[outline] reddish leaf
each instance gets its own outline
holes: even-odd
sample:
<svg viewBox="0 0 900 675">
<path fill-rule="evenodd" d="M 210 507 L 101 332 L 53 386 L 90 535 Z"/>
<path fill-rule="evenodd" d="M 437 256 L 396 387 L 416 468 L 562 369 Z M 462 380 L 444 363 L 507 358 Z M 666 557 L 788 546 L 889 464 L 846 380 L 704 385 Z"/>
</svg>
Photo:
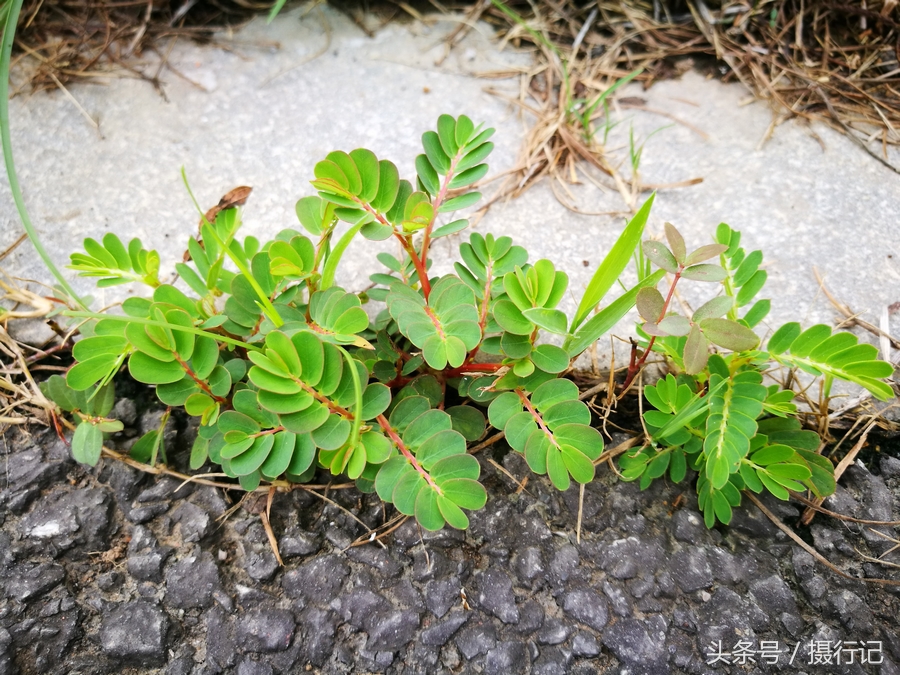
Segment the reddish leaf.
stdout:
<svg viewBox="0 0 900 675">
<path fill-rule="evenodd" d="M 636 305 L 639 313 L 642 318 L 649 322 L 655 322 L 659 320 L 663 312 L 665 302 L 663 297 L 659 291 L 653 287 L 644 287 L 638 293 L 636 299 Z"/>
<path fill-rule="evenodd" d="M 704 304 L 693 313 L 692 320 L 695 322 L 699 322 L 705 319 L 721 317 L 734 307 L 734 300 L 729 296 L 719 296 L 711 300 Z"/>
<path fill-rule="evenodd" d="M 675 259 L 678 263 L 683 264 L 686 256 L 686 246 L 683 237 L 675 227 L 671 223 L 665 222 L 665 234 Z"/>
<path fill-rule="evenodd" d="M 678 271 L 678 263 L 670 250 L 663 243 L 649 240 L 643 243 L 643 252 L 651 261 L 661 268 L 673 274 Z"/>
<path fill-rule="evenodd" d="M 727 275 L 724 269 L 718 265 L 706 264 L 698 264 L 687 268 L 682 272 L 681 276 L 685 278 L 699 281 L 716 282 L 724 280 Z"/>
<path fill-rule="evenodd" d="M 703 332 L 710 341 L 719 346 L 735 351 L 744 351 L 754 349 L 759 343 L 759 338 L 752 330 L 734 321 L 718 318 L 708 318 L 700 322 L 700 326 Z"/>
<path fill-rule="evenodd" d="M 719 255 L 728 249 L 728 245 L 718 244 L 711 244 L 700 247 L 688 255 L 685 261 L 684 265 L 692 265 Z"/>
<path fill-rule="evenodd" d="M 687 336 L 691 329 L 691 324 L 685 317 L 673 314 L 664 318 L 658 325 L 659 329 L 672 336 Z"/>
</svg>

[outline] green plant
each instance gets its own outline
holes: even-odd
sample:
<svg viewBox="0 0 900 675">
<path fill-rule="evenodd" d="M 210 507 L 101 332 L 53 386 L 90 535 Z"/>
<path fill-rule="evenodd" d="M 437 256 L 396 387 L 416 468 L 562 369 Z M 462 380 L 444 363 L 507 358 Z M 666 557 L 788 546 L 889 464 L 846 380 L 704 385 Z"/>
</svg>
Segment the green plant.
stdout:
<svg viewBox="0 0 900 675">
<path fill-rule="evenodd" d="M 824 393 L 827 398 L 834 378 L 861 385 L 882 401 L 892 398 L 893 390 L 882 379 L 892 376 L 893 366 L 877 359 L 877 350 L 849 333 L 833 333 L 830 327 L 820 324 L 803 331 L 798 323 L 787 323 L 773 334 L 764 351 L 754 330 L 770 311 L 769 299 L 754 300 L 766 282 L 760 250 L 748 254 L 740 246 L 740 233 L 721 223 L 714 242 L 689 253 L 679 232 L 666 223 L 668 247 L 660 242 L 644 241 L 643 251 L 654 263 L 673 275 L 665 298 L 656 288 L 646 287 L 639 291 L 636 304 L 644 322 L 639 330 L 645 341 L 641 358 L 632 357 L 627 384 L 631 382 L 652 350 L 664 354 L 673 372 L 643 392 L 652 409 L 642 413 L 649 443 L 622 456 L 620 463 L 625 480 L 639 480 L 642 488 L 667 473 L 675 483 L 684 479 L 688 467 L 698 472 L 698 501 L 707 525 L 729 522 L 745 488 L 759 494 L 763 489 L 786 501 L 791 491 L 809 491 L 818 498 L 833 494 L 835 487 L 832 463 L 818 452 L 821 444 L 818 433 L 802 429 L 792 391 L 775 384 L 765 386 L 763 375 L 774 364 L 823 377 Z M 681 278 L 721 284 L 722 293 L 686 317 L 670 311 L 673 294 Z M 731 351 L 710 355 L 710 344 Z M 718 257 L 719 265 L 703 262 Z"/>
<path fill-rule="evenodd" d="M 44 390 L 77 422 L 78 460 L 94 464 L 101 454 L 102 434 L 115 430 L 94 401 L 108 401 L 115 376 L 126 364 L 131 377 L 155 388 L 161 402 L 199 418 L 201 426 L 189 460 L 194 470 L 211 461 L 249 490 L 266 481 L 282 486 L 306 482 L 320 469 L 349 478 L 364 492 L 374 492 L 429 530 L 468 525 L 467 511 L 486 503 L 478 462 L 465 450 L 485 433 L 485 405 L 492 425 L 502 430 L 536 473 L 547 474 L 557 488 L 590 481 L 604 444 L 574 384 L 560 377 L 572 361 L 632 308 L 641 288 L 658 283 L 664 272 L 654 272 L 597 311 L 638 247 L 653 200 L 649 199 L 628 224 L 591 279 L 572 321 L 558 308 L 569 281 L 548 259 L 528 263 L 528 253 L 509 238 L 474 233 L 462 244 L 454 275 L 428 276 L 432 241 L 462 231 L 469 222 L 448 215 L 475 204 L 481 196 L 469 187 L 486 174 L 493 130 L 445 115 L 422 137 L 424 152 L 416 160 L 416 182 L 401 180 L 396 166 L 363 149 L 331 153 L 314 167 L 316 195 L 301 198 L 295 210 L 303 230 L 283 230 L 271 242 L 239 237 L 240 208 L 223 208 L 188 241 L 186 261 L 176 264 L 180 287 L 159 280 L 159 256 L 135 238 L 126 245 L 113 234 L 85 241 L 85 252 L 72 254 L 72 268 L 105 286 L 134 282 L 150 288 L 151 297 L 129 297 L 119 315 L 72 311 L 68 315 L 92 321 L 92 330 L 73 347 L 74 364 L 65 377 L 51 377 Z M 358 238 L 397 241 L 401 255 L 377 254 L 385 269 L 372 275 L 375 286 L 365 293 L 350 293 L 335 284 L 337 267 L 348 246 Z M 137 460 L 154 462 L 161 454 L 162 427 L 141 439 L 132 452 Z M 372 319 L 363 306 L 369 301 L 383 301 L 385 307 Z M 539 341 L 542 331 L 556 336 L 557 344 Z"/>
</svg>

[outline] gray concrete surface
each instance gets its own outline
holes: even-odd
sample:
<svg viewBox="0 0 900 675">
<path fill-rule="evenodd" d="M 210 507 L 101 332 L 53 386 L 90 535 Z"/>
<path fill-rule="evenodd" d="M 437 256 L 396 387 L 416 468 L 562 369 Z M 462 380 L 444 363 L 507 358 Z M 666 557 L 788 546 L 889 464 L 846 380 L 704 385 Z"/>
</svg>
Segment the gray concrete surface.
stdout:
<svg viewBox="0 0 900 675">
<path fill-rule="evenodd" d="M 486 82 L 477 73 L 527 66 L 530 56 L 500 48 L 484 23 L 440 65 L 441 37 L 455 26 L 452 20 L 387 25 L 370 40 L 347 17 L 325 8 L 287 12 L 268 27 L 261 19 L 219 43 L 228 49 L 178 42 L 168 59 L 182 76 L 164 70 L 164 98 L 145 82 L 122 77 L 71 86 L 71 93 L 100 125 L 96 131 L 61 92 L 19 95 L 11 103 L 11 130 L 20 176 L 32 217 L 56 260 L 63 264 L 81 239 L 111 230 L 157 248 L 171 269 L 198 220 L 178 175 L 183 164 L 202 205 L 210 206 L 231 187 L 245 183 L 255 188 L 245 212 L 246 232 L 266 237 L 296 222 L 292 209 L 296 199 L 309 193 L 313 164 L 331 150 L 368 147 L 412 176 L 421 132 L 432 127 L 439 113 L 464 114 L 498 128 L 491 172 L 512 167 L 530 119 L 482 89 L 488 84 L 516 93 L 518 78 Z M 693 247 L 707 242 L 721 220 L 743 231 L 747 248 L 763 248 L 770 276 L 767 292 L 774 300 L 771 327 L 788 320 L 832 322 L 837 316 L 819 291 L 812 268 L 819 267 L 833 293 L 876 324 L 883 307 L 900 300 L 900 231 L 895 216 L 900 199 L 900 179 L 831 129 L 787 121 L 760 147 L 773 116 L 765 103 L 747 101 L 746 90 L 688 73 L 682 79 L 626 92 L 695 126 L 705 137 L 679 123 L 656 134 L 646 143 L 641 168 L 645 183 L 666 183 L 702 176 L 702 185 L 659 192 L 648 231 L 659 235 L 664 221 L 676 223 Z M 514 201 L 495 204 L 478 228 L 511 235 L 536 257 L 548 257 L 573 277 L 565 309 L 573 310 L 580 290 L 622 227 L 623 217 L 577 215 L 558 204 L 545 182 Z M 609 151 L 624 162 L 628 127 L 640 138 L 672 121 L 655 113 L 622 108 Z M 620 196 L 586 183 L 570 188 L 582 211 L 618 211 L 624 207 Z M 349 289 L 362 288 L 371 269 L 372 246 L 363 242 L 350 249 L 342 281 Z M 49 278 L 26 243 L 1 264 L 7 273 L 48 282 Z M 5 181 L 0 186 L 0 250 L 15 240 L 21 230 Z M 460 237 L 451 237 L 434 246 L 438 271 L 446 268 Z M 900 312 L 892 316 L 892 332 L 900 334 Z M 89 280 L 76 281 L 81 292 L 91 289 Z M 607 343 L 600 343 L 600 356 L 609 355 Z M 627 336 L 626 322 L 616 332 Z"/>
</svg>

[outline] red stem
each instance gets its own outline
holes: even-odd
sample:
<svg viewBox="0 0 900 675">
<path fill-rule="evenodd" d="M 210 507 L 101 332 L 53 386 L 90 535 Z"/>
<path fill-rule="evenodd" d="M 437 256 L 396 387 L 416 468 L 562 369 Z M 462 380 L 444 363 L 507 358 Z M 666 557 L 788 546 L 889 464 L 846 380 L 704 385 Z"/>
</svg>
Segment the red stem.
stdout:
<svg viewBox="0 0 900 675">
<path fill-rule="evenodd" d="M 405 445 L 397 433 L 391 426 L 388 420 L 381 413 L 377 418 L 379 424 L 398 449 L 410 463 L 416 471 L 420 473 L 427 483 L 434 489 L 440 492 L 439 488 L 434 482 L 430 475 L 421 466 L 415 457 Z"/>
<path fill-rule="evenodd" d="M 401 233 L 395 231 L 395 235 L 412 261 L 418 274 L 426 302 L 431 291 L 430 282 L 428 278 L 426 263 L 417 254 L 414 247 L 409 239 Z"/>
<path fill-rule="evenodd" d="M 657 337 L 652 335 L 647 347 L 635 364 L 633 357 L 629 366 L 627 376 L 622 388 L 623 392 L 627 390 L 645 363 L 651 351 Z M 658 324 L 666 315 L 677 284 L 684 269 L 684 265 L 679 265 L 672 282 L 659 317 L 656 322 Z"/>
<path fill-rule="evenodd" d="M 447 369 L 444 373 L 446 378 L 453 378 L 463 373 L 472 372 L 495 372 L 505 366 L 501 363 L 464 363 L 464 364 L 456 368 Z"/>
<path fill-rule="evenodd" d="M 485 330 L 491 295 L 491 289 L 493 278 L 492 274 L 493 268 L 492 264 L 486 268 L 487 277 L 487 281 L 485 285 L 485 292 L 482 300 L 482 304 L 480 310 L 479 323 L 482 339 L 484 339 Z M 466 359 L 466 364 L 471 363 L 480 350 L 481 340 L 479 343 L 468 355 Z"/>
<path fill-rule="evenodd" d="M 533 406 L 527 396 L 520 390 L 516 390 L 516 392 L 524 406 L 534 419 L 540 428 L 545 434 L 553 445 L 558 449 L 559 447 L 556 442 L 552 432 L 546 425 L 540 414 Z"/>
<path fill-rule="evenodd" d="M 462 155 L 458 153 L 456 157 L 454 157 L 438 194 L 433 201 L 433 206 L 434 212 L 431 220 L 424 230 L 421 252 L 421 257 L 423 264 L 427 261 L 427 256 L 430 244 L 430 236 L 438 214 L 438 209 L 446 198 L 447 193 L 449 189 L 449 184 L 454 174 L 456 166 Z"/>
<path fill-rule="evenodd" d="M 204 381 L 197 377 L 188 364 L 177 356 L 176 359 L 186 373 L 198 386 L 202 390 L 215 401 L 218 403 L 226 403 L 227 399 L 213 394 L 207 382 Z"/>
</svg>

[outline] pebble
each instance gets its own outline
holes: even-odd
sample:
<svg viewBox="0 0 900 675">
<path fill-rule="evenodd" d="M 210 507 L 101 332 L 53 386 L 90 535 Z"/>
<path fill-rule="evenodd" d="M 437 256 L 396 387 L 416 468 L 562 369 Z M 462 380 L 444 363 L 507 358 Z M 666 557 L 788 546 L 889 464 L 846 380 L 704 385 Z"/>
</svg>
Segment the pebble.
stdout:
<svg viewBox="0 0 900 675">
<path fill-rule="evenodd" d="M 604 598 L 595 591 L 587 587 L 580 587 L 567 592 L 564 597 L 563 611 L 575 619 L 593 629 L 600 631 L 605 627 L 608 621 L 608 615 L 607 604 Z"/>
<path fill-rule="evenodd" d="M 316 666 L 321 667 L 334 649 L 336 630 L 339 620 L 337 614 L 332 611 L 309 607 L 300 614 L 298 622 L 300 626 L 301 636 L 301 660 Z"/>
<path fill-rule="evenodd" d="M 797 615 L 798 611 L 793 593 L 784 581 L 778 576 L 774 574 L 750 583 L 749 590 L 750 594 L 758 605 L 767 611 L 779 613 L 786 612 Z"/>
<path fill-rule="evenodd" d="M 476 655 L 485 654 L 497 644 L 497 631 L 489 620 L 482 619 L 476 620 L 470 619 L 467 625 L 462 628 L 455 636 L 454 641 L 465 659 L 472 660 Z"/>
<path fill-rule="evenodd" d="M 373 616 L 368 629 L 368 640 L 365 647 L 371 651 L 386 651 L 393 652 L 398 650 L 412 640 L 420 624 L 419 614 L 410 610 L 400 610 L 388 609 L 379 612 Z"/>
<path fill-rule="evenodd" d="M 5 582 L 5 595 L 21 602 L 40 596 L 58 585 L 65 577 L 63 566 L 53 563 L 26 563 L 19 566 L 10 573 Z"/>
<path fill-rule="evenodd" d="M 109 548 L 110 514 L 113 502 L 108 491 L 96 488 L 71 490 L 56 490 L 44 496 L 29 513 L 25 515 L 20 524 L 22 535 L 44 546 L 51 545 L 59 552 L 80 544 L 92 551 L 104 551 Z"/>
<path fill-rule="evenodd" d="M 274 652 L 286 650 L 291 642 L 295 628 L 295 621 L 292 613 L 286 610 L 270 609 L 261 609 L 248 612 L 237 619 L 235 637 L 237 645 L 244 651 L 257 652 Z"/>
<path fill-rule="evenodd" d="M 479 592 L 477 601 L 480 606 L 507 624 L 516 624 L 519 620 L 519 613 L 516 607 L 514 594 L 512 588 L 512 582 L 508 575 L 498 569 L 491 568 L 484 572 L 479 581 Z"/>
<path fill-rule="evenodd" d="M 182 609 L 201 608 L 208 608 L 213 602 L 213 594 L 221 587 L 219 571 L 211 554 L 203 550 L 199 555 L 192 555 L 169 566 L 165 574 L 166 584 L 166 601 L 174 607 Z"/>
<path fill-rule="evenodd" d="M 689 593 L 711 587 L 713 583 L 713 573 L 706 552 L 703 548 L 692 547 L 675 553 L 669 560 L 669 569 L 674 580 L 683 593 Z"/>
<path fill-rule="evenodd" d="M 484 671 L 488 675 L 506 675 L 510 673 L 525 673 L 530 663 L 530 656 L 523 642 L 504 641 L 499 643 L 486 653 Z"/>
<path fill-rule="evenodd" d="M 169 625 L 169 621 L 166 615 L 160 608 L 143 601 L 136 601 L 118 606 L 103 617 L 100 629 L 100 641 L 102 650 L 109 656 L 144 666 L 164 664 L 166 654 L 166 635 Z"/>
<path fill-rule="evenodd" d="M 316 558 L 304 563 L 298 567 L 285 573 L 282 578 L 282 586 L 287 595 L 323 605 L 327 605 L 337 594 L 349 572 L 349 567 L 345 560 L 335 555 L 331 554 Z"/>
<path fill-rule="evenodd" d="M 322 535 L 305 531 L 295 527 L 287 530 L 279 541 L 279 550 L 283 558 L 300 557 L 310 555 L 317 552 L 321 548 Z"/>
<path fill-rule="evenodd" d="M 443 579 L 434 579 L 427 582 L 424 589 L 424 601 L 428 610 L 438 618 L 442 617 L 455 605 L 459 604 L 461 600 L 460 591 L 461 586 L 458 577 L 453 576 Z"/>
<path fill-rule="evenodd" d="M 470 614 L 465 611 L 457 611 L 448 615 L 446 619 L 429 627 L 422 631 L 419 638 L 423 644 L 431 646 L 443 646 L 469 618 Z"/>
</svg>

